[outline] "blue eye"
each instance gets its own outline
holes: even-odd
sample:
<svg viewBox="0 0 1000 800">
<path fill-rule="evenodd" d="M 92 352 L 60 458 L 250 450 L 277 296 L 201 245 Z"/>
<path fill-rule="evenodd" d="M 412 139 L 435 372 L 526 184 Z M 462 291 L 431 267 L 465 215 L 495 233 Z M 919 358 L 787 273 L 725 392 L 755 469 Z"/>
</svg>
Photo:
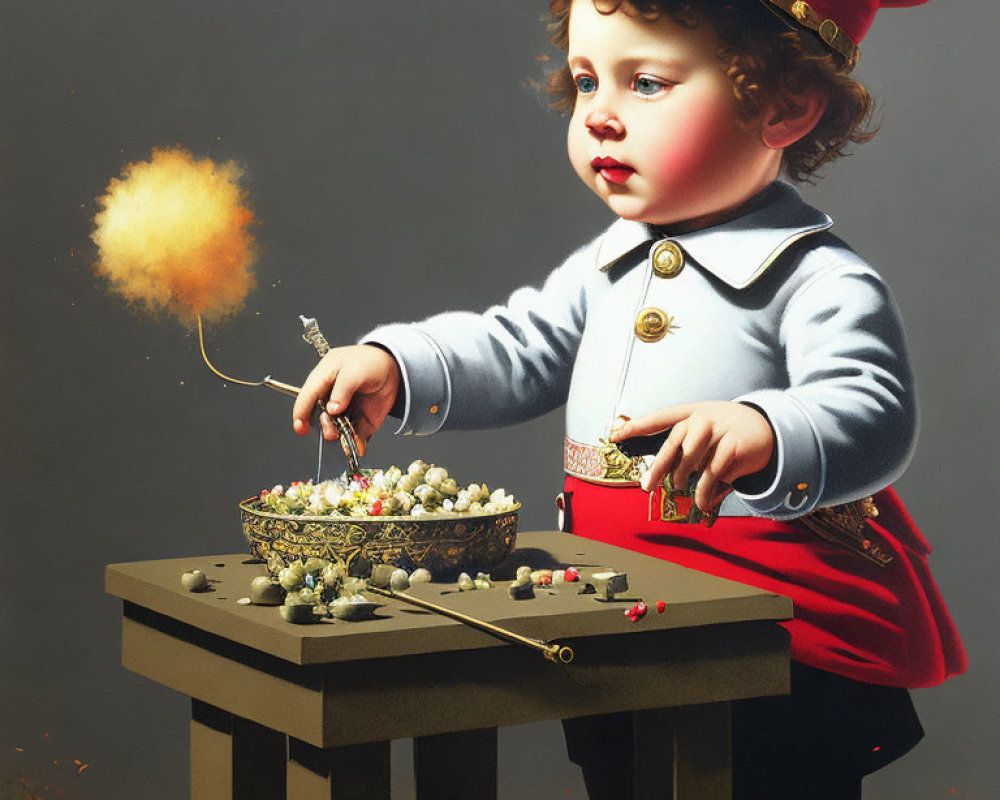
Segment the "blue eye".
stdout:
<svg viewBox="0 0 1000 800">
<path fill-rule="evenodd" d="M 648 75 L 639 74 L 633 80 L 633 89 L 637 94 L 645 96 L 651 96 L 656 94 L 666 87 L 666 82 Z"/>
<path fill-rule="evenodd" d="M 575 78 L 575 84 L 577 92 L 583 94 L 589 94 L 595 92 L 597 87 L 597 81 L 593 76 L 583 75 Z"/>
</svg>

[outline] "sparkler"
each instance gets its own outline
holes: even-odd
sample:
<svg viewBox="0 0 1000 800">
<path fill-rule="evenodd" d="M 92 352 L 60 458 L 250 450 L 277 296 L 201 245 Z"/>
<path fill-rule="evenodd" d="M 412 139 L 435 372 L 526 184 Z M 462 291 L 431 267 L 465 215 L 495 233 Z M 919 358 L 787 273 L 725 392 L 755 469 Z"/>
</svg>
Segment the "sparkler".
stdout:
<svg viewBox="0 0 1000 800">
<path fill-rule="evenodd" d="M 219 165 L 209 159 L 198 160 L 181 147 L 153 149 L 150 160 L 127 164 L 119 178 L 113 178 L 98 201 L 102 210 L 94 217 L 95 229 L 91 236 L 98 248 L 97 274 L 107 279 L 112 290 L 145 311 L 170 313 L 186 324 L 197 324 L 201 356 L 211 371 L 224 380 L 243 386 L 266 387 L 296 398 L 301 388 L 266 377 L 259 381 L 245 381 L 224 374 L 211 363 L 205 350 L 203 321 L 217 321 L 238 312 L 255 283 L 252 267 L 258 251 L 249 229 L 255 219 L 239 182 L 243 172 L 232 160 Z M 334 419 L 341 433 L 352 474 L 360 472 L 357 442 L 349 420 L 338 417 Z M 307 342 L 329 347 L 313 319 Z"/>
<path fill-rule="evenodd" d="M 198 315 L 197 322 L 201 354 L 205 363 L 212 372 L 224 380 L 248 387 L 265 387 L 294 398 L 301 392 L 301 388 L 275 379 L 268 375 L 259 381 L 248 381 L 234 378 L 218 370 L 210 361 L 205 350 L 202 319 Z M 349 474 L 353 475 L 361 473 L 358 437 L 347 415 L 333 415 L 331 418 L 340 432 L 340 438 L 348 463 Z M 317 483 L 322 465 L 322 436 L 320 436 L 319 464 L 317 474 Z M 319 411 L 323 410 L 320 406 Z"/>
</svg>

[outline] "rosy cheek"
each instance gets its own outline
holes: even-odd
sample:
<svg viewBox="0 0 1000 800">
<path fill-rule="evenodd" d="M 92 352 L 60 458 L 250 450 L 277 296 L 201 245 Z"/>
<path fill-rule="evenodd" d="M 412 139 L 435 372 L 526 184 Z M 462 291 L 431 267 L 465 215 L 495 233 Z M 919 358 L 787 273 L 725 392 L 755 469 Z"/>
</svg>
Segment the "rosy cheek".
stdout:
<svg viewBox="0 0 1000 800">
<path fill-rule="evenodd" d="M 657 171 L 663 178 L 684 183 L 689 179 L 697 178 L 699 182 L 706 181 L 716 171 L 733 163 L 733 157 L 739 153 L 740 137 L 735 127 L 731 111 L 717 102 L 707 102 L 699 104 L 689 104 L 685 109 L 684 117 L 673 127 L 670 137 L 657 160 Z"/>
</svg>

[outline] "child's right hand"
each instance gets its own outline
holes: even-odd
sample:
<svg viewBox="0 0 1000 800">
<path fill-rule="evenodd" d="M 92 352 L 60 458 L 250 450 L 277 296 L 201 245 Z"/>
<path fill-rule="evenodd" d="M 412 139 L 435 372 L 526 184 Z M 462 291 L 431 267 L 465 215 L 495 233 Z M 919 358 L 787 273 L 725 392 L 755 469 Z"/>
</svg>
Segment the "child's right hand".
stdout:
<svg viewBox="0 0 1000 800">
<path fill-rule="evenodd" d="M 319 418 L 324 439 L 334 441 L 341 435 L 330 417 L 348 411 L 355 430 L 363 445 L 379 428 L 396 400 L 401 378 L 399 368 L 394 358 L 386 351 L 372 345 L 357 345 L 333 349 L 325 355 L 308 376 L 295 402 L 293 412 L 293 429 L 301 436 L 310 431 L 310 418 L 316 406 L 320 403 L 324 409 Z"/>
</svg>

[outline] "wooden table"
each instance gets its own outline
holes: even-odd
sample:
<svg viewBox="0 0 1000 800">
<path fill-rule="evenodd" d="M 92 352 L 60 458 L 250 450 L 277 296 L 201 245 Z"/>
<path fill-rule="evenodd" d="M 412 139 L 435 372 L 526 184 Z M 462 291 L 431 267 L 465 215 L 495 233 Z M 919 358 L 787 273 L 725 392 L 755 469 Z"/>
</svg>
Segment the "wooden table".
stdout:
<svg viewBox="0 0 1000 800">
<path fill-rule="evenodd" d="M 295 625 L 282 621 L 277 608 L 237 604 L 264 566 L 240 554 L 108 565 L 105 590 L 123 600 L 122 660 L 125 667 L 191 697 L 191 795 L 193 799 L 381 800 L 390 796 L 389 741 L 413 736 L 416 799 L 496 798 L 496 726 L 631 710 L 636 734 L 635 797 L 716 800 L 730 798 L 729 701 L 788 692 L 788 635 L 776 622 L 792 616 L 788 599 L 610 546 L 556 532 L 519 533 L 515 560 L 537 568 L 577 565 L 584 576 L 606 567 L 628 572 L 631 598 L 607 604 L 577 593 L 582 583 L 539 592 L 534 600 L 511 601 L 502 581 L 492 590 L 458 593 L 453 584 L 433 583 L 413 587 L 414 594 L 530 636 L 572 645 L 576 658 L 568 665 L 552 663 L 524 645 L 512 644 L 449 619 L 385 598 L 376 620 Z M 214 581 L 209 592 L 189 593 L 180 586 L 181 572 L 201 568 Z M 651 610 L 635 624 L 622 613 L 641 596 Z M 656 613 L 657 600 L 668 603 L 664 614 Z"/>
</svg>

